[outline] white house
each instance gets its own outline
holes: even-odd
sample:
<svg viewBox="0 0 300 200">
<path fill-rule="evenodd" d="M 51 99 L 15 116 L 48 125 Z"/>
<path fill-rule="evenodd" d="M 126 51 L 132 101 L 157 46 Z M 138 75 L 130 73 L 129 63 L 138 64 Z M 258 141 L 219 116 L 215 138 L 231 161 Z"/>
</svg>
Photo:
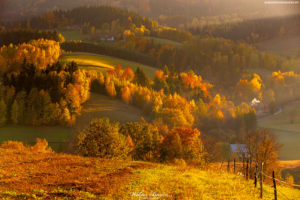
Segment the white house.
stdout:
<svg viewBox="0 0 300 200">
<path fill-rule="evenodd" d="M 101 35 L 101 40 L 104 41 L 114 41 L 114 36 L 112 35 Z"/>
</svg>

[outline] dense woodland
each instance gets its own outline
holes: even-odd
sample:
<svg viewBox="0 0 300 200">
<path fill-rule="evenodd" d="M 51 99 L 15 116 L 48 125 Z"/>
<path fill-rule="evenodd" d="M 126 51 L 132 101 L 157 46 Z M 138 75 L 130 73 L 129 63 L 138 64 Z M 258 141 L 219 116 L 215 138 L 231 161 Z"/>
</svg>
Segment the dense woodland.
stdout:
<svg viewBox="0 0 300 200">
<path fill-rule="evenodd" d="M 231 15 L 222 15 L 206 17 L 196 18 L 185 16 L 179 16 L 179 15 L 168 17 L 162 17 L 157 20 L 160 25 L 168 26 L 173 28 L 177 28 L 184 29 L 190 31 L 194 35 L 201 35 L 199 36 L 211 35 L 215 37 L 221 37 L 232 40 L 236 41 L 243 40 L 249 43 L 256 43 L 276 37 L 296 35 L 300 35 L 300 15 L 295 15 L 283 17 L 262 18 L 256 19 L 251 19 L 246 20 L 242 18 L 236 17 L 238 16 L 233 14 Z"/>
<path fill-rule="evenodd" d="M 76 116 L 80 116 L 81 104 L 85 102 L 89 97 L 89 76 L 87 72 L 79 70 L 75 63 L 72 63 L 67 66 L 61 66 L 58 62 L 52 65 L 48 65 L 45 70 L 41 70 L 33 64 L 29 64 L 25 58 L 19 73 L 15 72 L 9 74 L 5 73 L 3 76 L 3 80 L 1 86 L 1 109 L 2 107 L 1 126 L 11 121 L 16 125 L 61 125 L 68 126 L 74 124 L 76 121 Z"/>
<path fill-rule="evenodd" d="M 124 59 L 123 55 L 127 55 L 127 59 L 156 67 L 163 70 L 165 66 L 174 66 L 174 71 L 179 72 L 193 70 L 215 86 L 215 91 L 225 95 L 234 102 L 238 104 L 245 102 L 249 103 L 253 98 L 257 98 L 268 104 L 271 99 L 265 95 L 269 89 L 275 90 L 278 104 L 285 102 L 291 96 L 279 96 L 283 89 L 277 90 L 273 85 L 271 89 L 269 84 L 265 85 L 259 76 L 250 71 L 256 69 L 263 68 L 271 70 L 284 72 L 293 71 L 299 74 L 299 59 L 285 58 L 265 53 L 260 53 L 253 47 L 241 42 L 235 42 L 228 40 L 206 36 L 201 38 L 195 36 L 190 42 L 186 42 L 181 48 L 176 48 L 165 45 L 157 44 L 152 41 L 139 37 L 133 37 L 118 45 L 121 47 L 111 46 L 104 44 L 95 45 L 86 43 L 75 42 L 67 43 L 63 43 L 62 46 L 66 51 L 75 51 L 95 53 L 99 53 Z M 288 91 L 293 94 L 293 98 L 298 98 L 298 93 L 294 87 Z M 165 88 L 171 88 L 167 83 L 159 83 Z M 118 48 L 121 52 L 124 48 L 129 50 L 120 54 Z M 127 52 L 134 56 L 130 56 L 124 53 Z M 138 52 L 143 53 L 144 56 L 140 56 Z"/>
<path fill-rule="evenodd" d="M 65 41 L 63 35 L 62 37 L 60 33 L 59 35 L 56 30 L 52 31 L 39 31 L 38 29 L 34 30 L 23 29 L 15 30 L 12 29 L 12 30 L 0 32 L 0 45 L 1 47 L 5 45 L 6 46 L 11 45 L 9 44 L 17 45 L 25 43 L 27 43 L 32 40 L 45 39 L 49 40 L 53 40 L 61 43 Z"/>
</svg>

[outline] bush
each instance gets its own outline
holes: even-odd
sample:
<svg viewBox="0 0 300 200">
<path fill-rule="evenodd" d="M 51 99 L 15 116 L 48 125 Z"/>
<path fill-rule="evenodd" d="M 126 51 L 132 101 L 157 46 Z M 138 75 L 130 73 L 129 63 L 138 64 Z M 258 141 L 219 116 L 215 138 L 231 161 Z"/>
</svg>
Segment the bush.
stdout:
<svg viewBox="0 0 300 200">
<path fill-rule="evenodd" d="M 50 147 L 48 147 L 48 141 L 47 143 L 46 139 L 41 139 L 37 138 L 36 140 L 36 144 L 34 146 L 30 147 L 30 150 L 34 152 L 41 152 L 52 151 Z"/>
<path fill-rule="evenodd" d="M 1 148 L 7 149 L 11 149 L 24 150 L 25 148 L 22 142 L 10 141 L 5 141 L 7 142 L 3 142 L 3 145 L 2 143 Z"/>
<path fill-rule="evenodd" d="M 120 159 L 126 159 L 129 153 L 130 149 L 127 144 L 125 136 L 119 133 L 118 130 L 119 130 L 118 123 L 109 123 L 109 118 L 103 118 L 99 119 L 94 119 L 89 125 L 88 129 L 81 132 L 77 139 L 77 146 L 84 156 L 88 156 L 99 157 L 109 159 L 113 158 Z"/>
</svg>

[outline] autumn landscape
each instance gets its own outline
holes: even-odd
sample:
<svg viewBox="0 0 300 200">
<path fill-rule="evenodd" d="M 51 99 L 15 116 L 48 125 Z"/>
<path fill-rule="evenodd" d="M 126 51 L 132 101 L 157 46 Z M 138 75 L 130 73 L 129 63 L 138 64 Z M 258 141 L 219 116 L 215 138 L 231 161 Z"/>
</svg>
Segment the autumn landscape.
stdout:
<svg viewBox="0 0 300 200">
<path fill-rule="evenodd" d="M 281 1 L 193 0 L 64 0 L 2 0 L 0 6 L 0 199 L 100 199 L 104 200 L 145 199 L 191 200 L 202 199 L 300 199 L 300 1 Z"/>
</svg>

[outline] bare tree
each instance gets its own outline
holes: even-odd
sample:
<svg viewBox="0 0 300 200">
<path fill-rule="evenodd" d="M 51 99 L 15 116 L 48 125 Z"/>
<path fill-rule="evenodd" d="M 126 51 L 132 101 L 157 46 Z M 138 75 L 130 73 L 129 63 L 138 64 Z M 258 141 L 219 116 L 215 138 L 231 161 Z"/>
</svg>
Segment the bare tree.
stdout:
<svg viewBox="0 0 300 200">
<path fill-rule="evenodd" d="M 278 142 L 276 133 L 268 128 L 264 128 L 263 130 L 258 129 L 255 131 L 250 130 L 245 134 L 244 141 L 247 147 L 251 162 L 254 158 L 257 162 L 264 162 L 264 170 L 265 172 L 269 172 L 278 168 L 277 157 L 278 159 L 278 152 L 280 152 L 283 146 Z"/>
</svg>

